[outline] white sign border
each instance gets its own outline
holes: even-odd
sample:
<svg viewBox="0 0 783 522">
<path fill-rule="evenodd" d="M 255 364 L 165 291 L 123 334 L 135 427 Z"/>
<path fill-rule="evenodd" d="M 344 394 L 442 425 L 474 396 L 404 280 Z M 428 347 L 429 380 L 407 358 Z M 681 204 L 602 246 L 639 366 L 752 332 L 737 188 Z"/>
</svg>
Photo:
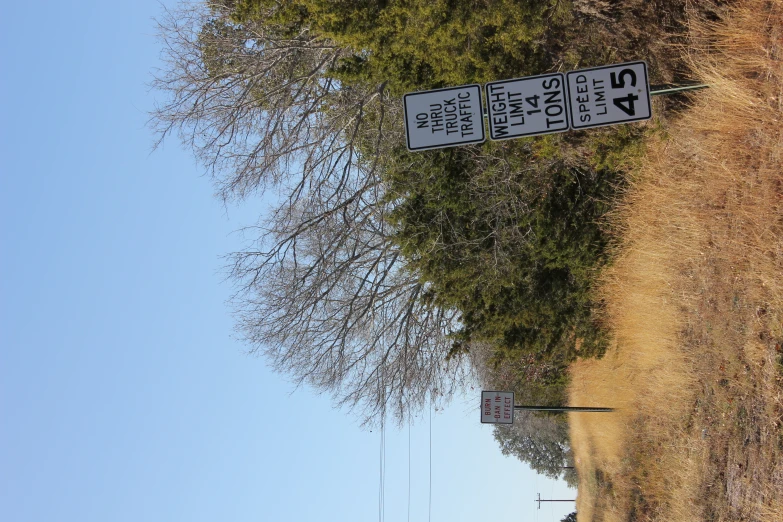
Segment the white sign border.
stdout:
<svg viewBox="0 0 783 522">
<path fill-rule="evenodd" d="M 538 75 L 490 82 L 485 84 L 484 90 L 487 115 L 487 124 L 489 128 L 489 133 L 491 141 L 503 141 L 513 139 L 551 134 L 555 134 L 570 131 L 571 127 L 570 101 L 566 74 L 559 72 Z M 564 99 L 563 103 L 565 110 L 566 128 L 552 131 L 536 132 L 522 134 L 506 137 L 496 138 L 492 136 L 492 131 L 491 116 L 492 118 L 491 105 L 489 99 L 489 86 L 494 85 L 513 82 L 533 80 L 541 78 L 553 77 L 560 76 L 563 83 L 563 89 Z"/>
<path fill-rule="evenodd" d="M 516 405 L 515 400 L 515 392 L 506 390 L 481 390 L 480 424 L 488 424 L 495 425 L 500 424 L 505 425 L 512 424 L 513 426 L 515 410 L 514 406 Z M 485 393 L 488 394 L 506 393 L 510 393 L 512 401 L 511 416 L 511 423 L 501 422 L 485 422 L 483 419 L 483 402 Z"/>
<path fill-rule="evenodd" d="M 482 143 L 486 141 L 486 126 L 484 122 L 484 112 L 485 108 L 481 84 L 466 84 L 460 86 L 450 87 L 407 93 L 403 96 L 403 114 L 406 139 L 406 147 L 409 152 L 415 152 L 466 145 Z M 410 139 L 409 128 L 407 120 L 407 100 L 408 96 L 413 96 L 427 93 L 466 89 L 465 88 L 473 87 L 478 90 L 479 102 L 479 106 L 481 109 L 479 121 L 481 129 L 481 139 L 469 141 L 462 141 L 454 143 L 415 148 L 411 148 L 410 143 Z"/>
<path fill-rule="evenodd" d="M 652 119 L 652 108 L 649 79 L 648 66 L 646 60 L 635 60 L 637 61 L 625 62 L 570 71 L 566 72 L 566 85 L 568 93 L 568 105 L 571 130 L 575 131 L 615 125 L 619 125 L 641 121 L 646 121 Z M 591 71 L 638 64 L 642 64 L 645 77 L 645 83 L 648 106 L 650 109 L 650 116 L 646 117 L 625 120 L 578 127 L 575 126 L 574 117 L 572 113 L 573 107 L 571 101 L 571 90 L 568 75 Z"/>
</svg>

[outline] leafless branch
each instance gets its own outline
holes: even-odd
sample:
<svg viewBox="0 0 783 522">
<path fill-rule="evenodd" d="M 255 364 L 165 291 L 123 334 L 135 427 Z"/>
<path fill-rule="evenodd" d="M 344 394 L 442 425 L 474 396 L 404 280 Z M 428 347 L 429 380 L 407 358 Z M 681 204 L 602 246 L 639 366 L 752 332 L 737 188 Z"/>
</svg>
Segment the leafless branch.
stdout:
<svg viewBox="0 0 783 522">
<path fill-rule="evenodd" d="M 343 86 L 328 73 L 353 51 L 304 31 L 292 36 L 266 19 L 237 25 L 225 3 L 185 5 L 164 15 L 159 23 L 164 67 L 156 73 L 151 86 L 168 98 L 153 111 L 151 122 L 160 142 L 175 133 L 206 167 L 224 200 L 241 199 L 273 189 L 277 205 L 254 226 L 246 228 L 247 249 L 227 256 L 229 278 L 237 285 L 233 303 L 237 311 L 238 329 L 254 351 L 266 356 L 274 368 L 333 396 L 337 404 L 361 411 L 366 423 L 372 423 L 389 413 L 400 420 L 429 402 L 446 400 L 466 376 L 462 360 L 445 357 L 450 347 L 449 334 L 458 326 L 455 313 L 429 305 L 417 275 L 406 270 L 386 217 L 390 209 L 377 163 L 392 143 L 401 143 L 401 104 L 386 93 L 385 85 Z"/>
</svg>

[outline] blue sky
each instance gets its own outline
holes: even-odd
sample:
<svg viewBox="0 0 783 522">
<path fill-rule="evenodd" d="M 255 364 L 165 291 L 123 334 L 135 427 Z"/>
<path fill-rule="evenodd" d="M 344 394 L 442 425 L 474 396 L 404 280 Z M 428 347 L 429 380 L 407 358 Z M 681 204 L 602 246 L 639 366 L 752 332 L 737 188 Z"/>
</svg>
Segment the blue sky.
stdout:
<svg viewBox="0 0 783 522">
<path fill-rule="evenodd" d="M 232 338 L 232 322 L 225 304 L 230 288 L 222 282 L 220 256 L 240 246 L 232 231 L 255 220 L 260 204 L 225 208 L 212 195 L 212 188 L 190 156 L 174 141 L 151 153 L 152 136 L 145 125 L 154 97 L 146 85 L 159 57 L 152 18 L 161 13 L 161 3 L 151 2 L 58 2 L 6 2 L 4 8 L 5 29 L 0 33 L 0 159 L 0 509 L 4 521 L 342 521 L 379 520 L 380 434 L 359 429 L 357 420 L 331 406 L 329 398 L 292 386 Z M 560 484 L 537 476 L 518 460 L 501 456 L 489 428 L 478 424 L 478 390 L 432 418 L 432 452 L 428 418 L 419 419 L 411 431 L 411 521 L 429 520 L 429 462 L 432 457 L 432 521 L 479 521 L 559 520 L 573 505 L 534 507 L 533 498 L 575 494 Z M 385 521 L 408 520 L 408 429 L 386 433 Z"/>
</svg>

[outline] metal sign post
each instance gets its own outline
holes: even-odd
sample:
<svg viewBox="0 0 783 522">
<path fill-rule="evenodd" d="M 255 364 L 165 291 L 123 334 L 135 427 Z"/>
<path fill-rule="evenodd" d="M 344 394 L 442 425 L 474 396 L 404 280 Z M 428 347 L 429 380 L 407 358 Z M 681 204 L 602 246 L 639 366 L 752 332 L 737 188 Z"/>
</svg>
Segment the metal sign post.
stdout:
<svg viewBox="0 0 783 522">
<path fill-rule="evenodd" d="M 514 392 L 508 391 L 482 391 L 481 398 L 481 423 L 494 424 L 512 424 L 514 417 L 514 411 L 518 410 L 525 411 L 543 411 L 559 413 L 570 412 L 613 412 L 615 408 L 584 406 L 543 406 L 515 405 L 514 400 Z"/>
<path fill-rule="evenodd" d="M 564 412 L 611 412 L 615 409 L 606 407 L 589 407 L 567 406 L 560 407 L 546 406 L 534 406 L 521 405 L 513 407 L 515 410 L 534 411 L 543 411 L 563 413 Z"/>
</svg>

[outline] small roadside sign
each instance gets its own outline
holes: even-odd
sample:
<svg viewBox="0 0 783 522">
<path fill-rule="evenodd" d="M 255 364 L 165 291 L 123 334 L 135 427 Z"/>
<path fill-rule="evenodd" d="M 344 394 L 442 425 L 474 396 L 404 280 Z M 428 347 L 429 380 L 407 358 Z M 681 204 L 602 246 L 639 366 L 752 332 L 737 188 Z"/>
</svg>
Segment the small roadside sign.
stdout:
<svg viewBox="0 0 783 522">
<path fill-rule="evenodd" d="M 651 119 L 650 93 L 646 62 L 638 61 L 567 72 L 568 99 L 572 129 L 582 129 Z"/>
<path fill-rule="evenodd" d="M 490 135 L 491 140 L 502 140 L 514 138 L 567 131 L 569 127 L 565 78 L 562 72 L 537 76 L 492 82 L 485 85 Z"/>
<path fill-rule="evenodd" d="M 404 94 L 404 114 L 407 148 L 411 151 L 416 151 L 485 142 L 481 89 L 480 85 L 465 85 L 463 86 Z"/>
<path fill-rule="evenodd" d="M 481 398 L 481 423 L 500 424 L 512 424 L 514 412 L 514 392 L 504 391 L 482 391 Z"/>
</svg>

